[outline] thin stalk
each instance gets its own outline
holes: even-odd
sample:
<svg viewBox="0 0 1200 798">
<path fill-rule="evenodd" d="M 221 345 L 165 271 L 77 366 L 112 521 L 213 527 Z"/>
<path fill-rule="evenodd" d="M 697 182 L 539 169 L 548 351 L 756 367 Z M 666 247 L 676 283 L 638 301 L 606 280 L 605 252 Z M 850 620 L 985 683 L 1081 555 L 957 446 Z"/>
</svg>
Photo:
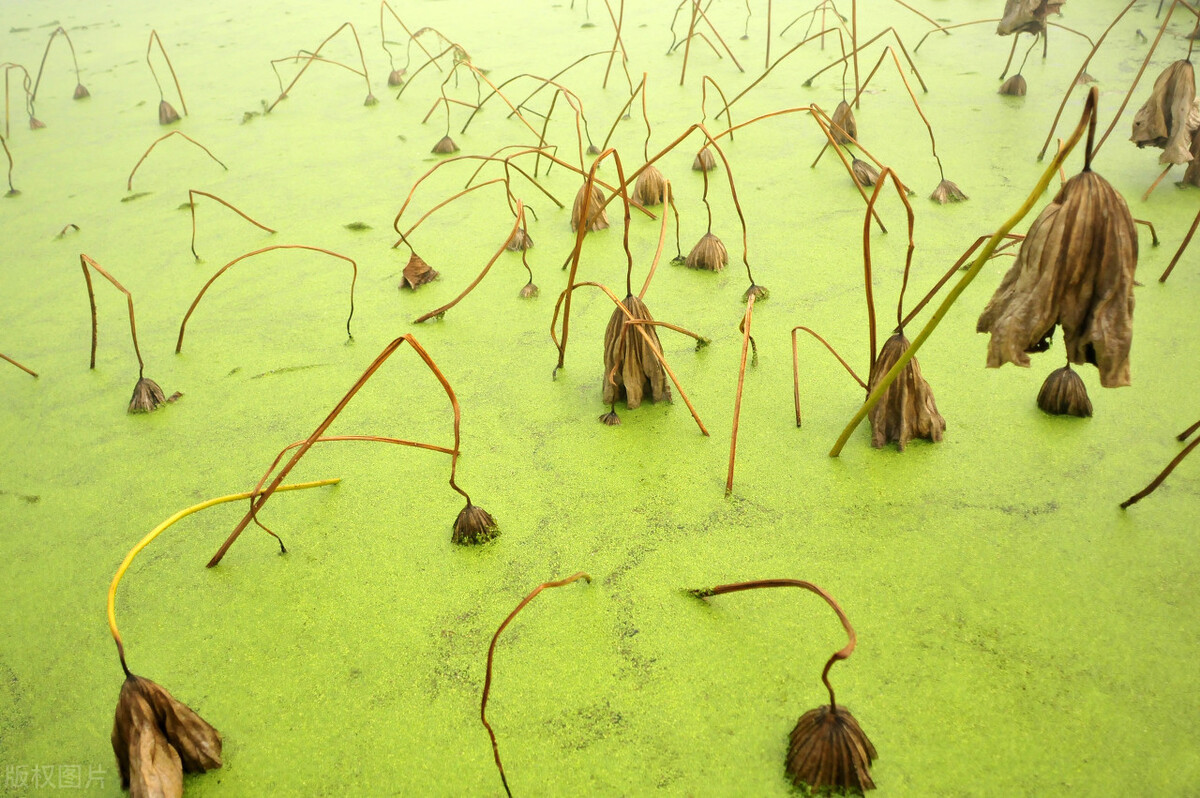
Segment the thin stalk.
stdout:
<svg viewBox="0 0 1200 798">
<path fill-rule="evenodd" d="M 849 437 L 891 385 L 945 316 L 951 306 L 978 274 L 999 243 L 1029 212 L 1046 189 L 1060 166 L 1079 141 L 1090 121 L 1094 132 L 1096 106 L 1099 92 L 1093 87 L 1089 94 L 1080 122 L 1042 175 L 1025 201 L 1011 217 L 994 233 L 970 268 L 952 289 L 918 335 L 869 395 L 863 405 L 854 415 L 841 434 L 830 452 L 830 456 L 838 456 Z"/>
<path fill-rule="evenodd" d="M 34 377 L 34 378 L 38 378 L 39 375 L 35 372 L 12 358 L 0 352 L 0 358 L 6 361 Z"/>
<path fill-rule="evenodd" d="M 638 299 L 643 299 L 658 266 L 664 246 L 667 227 L 668 207 L 674 208 L 671 184 L 669 180 L 665 180 L 665 188 L 664 195 L 666 199 L 661 221 L 659 238 L 653 259 L 642 287 L 638 295 Z M 675 213 L 677 228 L 678 226 L 678 212 Z"/>
<path fill-rule="evenodd" d="M 360 58 L 360 62 L 362 66 L 362 74 L 368 90 L 368 100 L 372 95 L 370 82 L 364 56 L 359 38 L 353 24 L 349 22 L 345 22 L 321 42 L 319 46 L 315 49 L 288 86 L 282 91 L 277 99 L 268 107 L 266 112 L 270 113 L 279 102 L 286 97 L 296 83 L 321 52 L 325 45 L 343 30 L 348 27 L 353 35 Z"/>
<path fill-rule="evenodd" d="M 959 270 L 974 251 L 991 237 L 986 235 L 978 238 L 946 272 L 935 284 L 932 288 L 910 312 L 901 319 L 897 329 L 901 329 L 907 326 L 912 320 L 936 294 L 955 272 Z M 992 256 L 999 255 L 1005 249 L 1024 240 L 1025 236 L 1010 233 L 1003 237 L 1008 240 L 1005 244 L 998 246 Z"/>
<path fill-rule="evenodd" d="M 229 495 L 205 501 L 176 513 L 157 526 L 137 543 L 127 554 L 120 565 L 108 589 L 106 612 L 109 629 L 117 648 L 122 667 L 127 676 L 131 674 L 126 663 L 124 647 L 117 625 L 115 611 L 116 592 L 121 580 L 136 557 L 143 549 L 163 532 L 184 517 L 216 505 L 254 497 L 256 493 L 252 491 Z M 277 486 L 276 490 L 281 491 L 299 490 L 338 484 L 341 478 L 333 478 L 316 481 Z"/>
<path fill-rule="evenodd" d="M 196 260 L 200 260 L 195 248 L 196 226 L 195 199 L 196 195 L 207 197 L 216 201 L 233 211 L 243 218 L 266 232 L 273 234 L 277 231 L 264 225 L 250 217 L 239 209 L 226 201 L 210 193 L 193 189 L 189 189 L 189 207 L 191 214 L 192 227 L 191 244 L 191 250 Z"/>
<path fill-rule="evenodd" d="M 131 293 L 119 282 L 93 259 L 87 255 L 80 253 L 80 262 L 87 287 L 91 312 L 92 326 L 91 352 L 89 369 L 94 369 L 96 356 L 98 327 L 96 305 L 91 275 L 89 271 L 89 267 L 94 270 L 106 279 L 125 296 L 127 300 L 132 342 L 139 365 L 139 379 L 144 378 L 144 362 L 141 355 L 136 335 L 136 327 L 133 302 Z"/>
<path fill-rule="evenodd" d="M 810 76 L 802 85 L 811 86 L 813 80 L 820 75 L 839 64 L 845 64 L 851 57 L 856 57 L 858 52 L 871 45 L 889 32 L 891 32 L 915 75 L 924 92 L 928 94 L 928 89 L 919 71 L 909 55 L 898 33 L 894 28 L 887 28 L 866 42 L 860 47 L 856 47 L 852 52 L 833 62 Z M 865 86 L 857 89 L 855 101 L 857 102 L 858 95 Z"/>
<path fill-rule="evenodd" d="M 742 321 L 743 335 L 743 343 L 739 367 L 733 415 L 729 460 L 725 493 L 727 497 L 732 494 L 733 486 L 737 439 L 747 357 L 751 339 L 751 327 L 753 311 L 756 295 L 752 292 L 748 295 L 746 311 Z"/>
<path fill-rule="evenodd" d="M 937 163 L 941 180 L 945 180 L 944 172 L 940 158 L 936 151 L 936 140 L 930 123 L 924 114 L 916 97 L 905 75 L 894 50 L 889 45 L 885 50 L 885 54 L 890 52 L 898 73 L 908 93 L 917 112 L 927 129 L 931 142 L 931 150 L 934 158 Z M 856 108 L 858 99 L 856 94 L 855 102 Z M 865 89 L 866 84 L 862 87 Z"/>
<path fill-rule="evenodd" d="M 1168 266 L 1159 278 L 1160 283 L 1165 282 L 1177 264 L 1186 249 L 1190 243 L 1200 224 L 1200 213 L 1198 213 L 1183 240 L 1179 248 L 1173 257 Z"/>
<path fill-rule="evenodd" d="M 672 330 L 692 338 L 697 341 L 698 346 L 701 347 L 711 343 L 711 340 L 685 328 L 671 323 L 657 320 L 645 319 L 627 318 L 623 324 L 623 328 L 640 325 L 660 327 Z"/>
<path fill-rule="evenodd" d="M 58 26 L 51 34 L 47 43 L 38 71 L 31 95 L 31 102 L 36 100 L 37 92 L 40 85 L 40 81 L 51 45 L 56 37 L 61 34 L 67 42 L 71 52 L 77 80 L 77 85 L 81 85 L 80 71 L 72 41 L 66 31 L 62 26 Z"/>
<path fill-rule="evenodd" d="M 809 42 L 822 37 L 828 33 L 837 33 L 841 41 L 842 31 L 836 27 L 832 29 L 823 29 L 818 33 L 807 37 L 787 51 L 766 68 L 764 72 L 731 100 L 721 112 L 727 113 L 730 106 L 737 102 L 751 90 L 761 83 L 782 61 Z"/>
<path fill-rule="evenodd" d="M 644 90 L 646 79 L 646 73 L 643 73 L 642 81 L 632 91 L 629 98 L 615 116 L 612 124 L 600 148 L 602 150 L 607 149 L 612 136 L 618 124 L 631 107 L 638 94 Z M 550 114 L 548 113 L 545 120 L 546 125 L 548 125 Z M 547 130 L 543 127 L 543 138 Z"/>
<path fill-rule="evenodd" d="M 516 218 L 512 229 L 480 273 L 459 295 L 448 303 L 415 319 L 412 323 L 417 324 L 435 317 L 440 317 L 464 298 L 480 283 L 500 256 L 507 249 L 507 243 L 524 224 L 524 203 L 518 200 Z"/>
<path fill-rule="evenodd" d="M 160 93 L 160 101 L 165 101 L 165 96 L 157 74 L 150 59 L 151 50 L 155 42 L 159 44 L 160 51 L 168 67 L 175 85 L 185 116 L 189 115 L 185 101 L 178 79 L 162 42 L 156 30 L 152 30 L 148 43 L 146 54 L 146 59 Z"/>
<path fill-rule="evenodd" d="M 236 264 L 251 257 L 277 250 L 305 250 L 325 254 L 349 263 L 352 269 L 352 278 L 350 290 L 350 311 L 347 318 L 346 327 L 348 335 L 352 339 L 351 322 L 354 312 L 354 293 L 357 277 L 357 264 L 353 259 L 329 250 L 313 246 L 303 245 L 272 245 L 239 256 L 223 266 L 207 281 L 191 304 L 181 322 L 175 353 L 180 355 L 187 322 L 207 290 L 223 273 Z"/>
<path fill-rule="evenodd" d="M 1200 444 L 1200 436 L 1190 443 L 1173 458 L 1160 474 L 1153 479 L 1146 487 L 1120 504 L 1121 509 L 1125 509 L 1144 498 L 1153 492 L 1187 456 L 1194 449 Z"/>
<path fill-rule="evenodd" d="M 486 708 L 491 688 L 495 650 L 499 636 L 520 611 L 527 605 L 544 589 L 564 586 L 581 579 L 591 583 L 591 576 L 581 571 L 564 579 L 542 583 L 527 595 L 504 620 L 493 635 L 488 651 L 485 679 L 481 700 L 480 718 L 489 735 L 493 750 L 495 763 L 498 769 L 506 794 L 511 797 L 511 793 L 499 754 L 497 738 L 486 717 Z"/>
<path fill-rule="evenodd" d="M 228 171 L 228 167 L 210 151 L 206 147 L 180 131 L 172 131 L 160 137 L 151 144 L 139 159 L 131 171 L 127 181 L 127 190 L 132 192 L 132 180 L 137 170 L 159 143 L 168 138 L 177 135 L 182 137 L 201 149 L 213 160 L 223 167 L 222 168 Z"/>
<path fill-rule="evenodd" d="M 411 43 L 415 43 L 430 60 L 434 59 L 432 55 L 412 32 L 389 4 L 386 0 L 381 0 L 380 15 L 380 23 L 381 45 L 389 57 L 389 63 L 394 68 L 394 63 L 391 52 L 386 48 L 386 39 L 384 36 L 383 13 L 384 7 L 388 10 L 404 30 L 409 37 Z M 436 68 L 441 72 L 441 67 L 435 64 Z"/>
<path fill-rule="evenodd" d="M 799 382 L 799 368 L 797 332 L 802 331 L 806 332 L 826 347 L 851 376 L 864 390 L 868 389 L 866 384 L 832 346 L 821 336 L 810 328 L 803 326 L 798 326 L 793 328 L 791 332 L 793 359 L 794 395 L 797 427 L 801 427 L 801 416 Z"/>
<path fill-rule="evenodd" d="M 623 68 L 628 60 L 628 56 L 621 35 L 625 6 L 624 0 L 620 0 L 619 13 L 615 16 L 609 0 L 604 0 L 610 19 L 614 26 L 615 36 L 613 45 L 611 49 L 602 84 L 602 88 L 607 88 L 607 82 L 611 68 L 617 49 L 621 50 L 622 64 Z M 626 75 L 628 80 L 628 73 L 626 68 Z"/>
<path fill-rule="evenodd" d="M 14 162 L 7 144 L 5 137 L 0 136 L 0 147 L 2 147 L 6 156 L 8 164 L 7 173 L 7 179 L 9 187 L 8 196 L 14 196 L 19 193 L 15 188 L 12 181 L 12 173 L 14 166 Z"/>
</svg>

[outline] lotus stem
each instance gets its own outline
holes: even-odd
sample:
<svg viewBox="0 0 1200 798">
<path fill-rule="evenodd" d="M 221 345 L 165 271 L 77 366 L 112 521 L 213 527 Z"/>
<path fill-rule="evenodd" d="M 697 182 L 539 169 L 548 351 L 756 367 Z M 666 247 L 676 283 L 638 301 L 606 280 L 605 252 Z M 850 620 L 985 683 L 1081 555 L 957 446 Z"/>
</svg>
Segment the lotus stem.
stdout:
<svg viewBox="0 0 1200 798">
<path fill-rule="evenodd" d="M 206 147 L 185 134 L 176 130 L 166 134 L 155 140 L 147 149 L 139 159 L 131 171 L 127 181 L 127 190 L 132 192 L 132 180 L 137 170 L 159 143 L 173 136 L 180 136 L 201 149 L 213 160 L 223 167 L 226 171 L 229 168 Z"/>
<path fill-rule="evenodd" d="M 1190 243 L 1200 224 L 1200 213 L 1198 213 L 1179 247 L 1168 266 L 1159 278 L 1159 283 L 1164 283 L 1174 269 L 1182 255 Z"/>
<path fill-rule="evenodd" d="M 741 325 L 743 329 L 743 343 L 739 367 L 731 434 L 731 440 L 726 487 L 725 492 L 726 497 L 731 495 L 733 488 L 735 459 L 745 372 L 748 351 L 751 340 L 751 327 L 753 311 L 756 296 L 753 292 L 748 296 L 746 310 Z"/>
<path fill-rule="evenodd" d="M 810 328 L 803 326 L 798 326 L 793 328 L 791 332 L 793 359 L 794 394 L 797 428 L 802 425 L 800 401 L 798 347 L 797 332 L 802 331 L 806 332 L 826 347 L 851 376 L 864 390 L 868 389 L 866 384 L 832 346 L 821 336 Z"/>
<path fill-rule="evenodd" d="M 1175 456 L 1161 473 L 1157 476 L 1143 489 L 1120 504 L 1121 509 L 1126 509 L 1152 493 L 1188 455 L 1200 442 L 1200 437 L 1197 437 Z M 1189 430 L 1177 437 L 1180 441 L 1185 439 L 1189 433 L 1196 429 L 1198 425 L 1193 425 Z"/>
<path fill-rule="evenodd" d="M 144 365 L 136 335 L 136 326 L 132 296 L 130 292 L 92 258 L 81 253 L 80 258 L 81 268 L 85 277 L 91 310 L 92 322 L 92 334 L 90 363 L 89 368 L 94 370 L 97 346 L 97 336 L 98 328 L 96 306 L 91 275 L 88 271 L 89 267 L 105 278 L 115 287 L 124 294 L 127 300 L 132 341 L 139 366 L 139 379 L 144 377 Z"/>
<path fill-rule="evenodd" d="M 6 361 L 34 377 L 35 378 L 39 378 L 39 374 L 10 357 L 0 352 L 0 358 Z"/>
<path fill-rule="evenodd" d="M 172 76 L 185 116 L 189 115 L 185 101 L 178 79 L 162 42 L 156 30 L 152 30 L 148 42 L 146 57 L 147 62 L 160 93 L 160 101 L 165 101 L 165 97 L 161 83 L 150 59 L 151 49 L 156 42 Z"/>
<path fill-rule="evenodd" d="M 196 260 L 200 260 L 195 248 L 196 227 L 195 196 L 203 196 L 214 200 L 233 211 L 243 218 L 266 232 L 273 234 L 278 232 L 255 220 L 228 202 L 210 193 L 193 189 L 189 189 L 189 207 L 191 215 L 192 225 L 191 250 Z"/>
<path fill-rule="evenodd" d="M 297 82 L 320 53 L 324 46 L 344 29 L 349 28 L 354 38 L 356 47 L 358 51 L 362 68 L 362 76 L 366 83 L 369 99 L 372 93 L 368 72 L 360 41 L 353 23 L 345 22 L 321 42 L 319 46 L 315 49 L 288 86 L 282 91 L 277 99 L 265 110 L 269 114 L 279 102 L 286 97 Z"/>
</svg>

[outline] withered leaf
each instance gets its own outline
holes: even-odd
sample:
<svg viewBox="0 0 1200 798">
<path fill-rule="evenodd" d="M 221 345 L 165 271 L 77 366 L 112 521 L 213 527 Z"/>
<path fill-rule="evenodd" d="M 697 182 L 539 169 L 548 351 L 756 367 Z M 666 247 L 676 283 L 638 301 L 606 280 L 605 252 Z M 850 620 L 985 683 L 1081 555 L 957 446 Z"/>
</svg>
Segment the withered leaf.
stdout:
<svg viewBox="0 0 1200 798">
<path fill-rule="evenodd" d="M 1133 122 L 1131 139 L 1139 148 L 1147 146 L 1164 148 L 1159 163 L 1182 164 L 1194 159 L 1190 149 L 1192 134 L 1200 123 L 1193 113 L 1196 96 L 1194 70 L 1189 61 L 1179 60 L 1168 66 L 1157 78 L 1150 97 L 1137 112 Z"/>
<path fill-rule="evenodd" d="M 661 345 L 653 325 L 624 325 L 629 316 L 619 308 L 615 308 L 605 332 L 604 355 L 603 402 L 610 405 L 624 398 L 630 409 L 636 409 L 647 395 L 652 402 L 671 401 L 671 393 L 668 379 L 654 351 L 661 353 Z M 630 295 L 622 303 L 634 319 L 653 320 L 643 301 L 635 296 Z M 638 331 L 638 327 L 645 331 L 645 337 Z"/>
<path fill-rule="evenodd" d="M 587 232 L 606 229 L 609 227 L 609 220 L 603 206 L 605 198 L 604 193 L 600 187 L 593 184 L 590 199 L 587 203 Z M 587 184 L 585 182 L 578 191 L 574 202 L 571 217 L 571 230 L 576 232 L 583 220 L 584 212 L 583 208 L 585 200 Z"/>
<path fill-rule="evenodd" d="M 1038 34 L 1045 32 L 1045 18 L 1052 13 L 1058 14 L 1065 0 L 1006 0 L 1002 17 L 997 27 L 997 35 L 1010 35 L 1016 33 Z"/>
<path fill-rule="evenodd" d="M 930 386 L 922 376 L 918 361 L 914 356 L 867 415 L 872 429 L 872 447 L 879 448 L 896 441 L 899 450 L 903 452 L 909 440 L 915 437 L 937 442 L 942 440 L 946 422 L 937 409 Z M 909 346 L 909 341 L 900 333 L 894 333 L 881 347 L 870 373 L 867 392 L 872 391 L 878 383 L 896 363 Z"/>
<path fill-rule="evenodd" d="M 407 287 L 411 290 L 416 290 L 419 286 L 434 280 L 439 276 L 439 272 L 433 269 L 414 252 L 413 252 L 408 263 L 403 271 L 403 281 L 400 285 L 401 288 Z"/>
</svg>

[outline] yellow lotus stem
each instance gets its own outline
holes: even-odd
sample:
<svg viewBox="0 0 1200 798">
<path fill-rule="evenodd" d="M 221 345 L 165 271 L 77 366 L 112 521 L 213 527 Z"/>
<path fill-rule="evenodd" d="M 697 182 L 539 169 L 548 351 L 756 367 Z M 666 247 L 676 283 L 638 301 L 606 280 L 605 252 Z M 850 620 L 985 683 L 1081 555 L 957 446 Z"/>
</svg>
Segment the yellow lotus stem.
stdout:
<svg viewBox="0 0 1200 798">
<path fill-rule="evenodd" d="M 177 512 L 152 530 L 133 547 L 125 557 L 118 569 L 109 587 L 107 599 L 107 617 L 110 631 L 117 646 L 123 668 L 128 672 L 125 662 L 123 645 L 115 619 L 115 596 L 120 581 L 137 555 L 160 534 L 184 517 L 218 504 L 253 498 L 258 492 L 249 491 L 211 499 Z M 323 480 L 279 486 L 276 491 L 297 490 L 325 486 L 340 483 L 340 477 Z"/>
</svg>

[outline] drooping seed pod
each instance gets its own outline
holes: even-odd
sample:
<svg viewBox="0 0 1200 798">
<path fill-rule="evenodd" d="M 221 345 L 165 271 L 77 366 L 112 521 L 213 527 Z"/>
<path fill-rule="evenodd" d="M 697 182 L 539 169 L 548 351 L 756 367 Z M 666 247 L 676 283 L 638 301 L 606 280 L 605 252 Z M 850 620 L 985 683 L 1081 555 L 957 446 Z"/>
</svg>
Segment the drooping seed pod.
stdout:
<svg viewBox="0 0 1200 798">
<path fill-rule="evenodd" d="M 1196 97 L 1194 69 L 1188 60 L 1179 60 L 1167 67 L 1157 79 L 1150 97 L 1137 112 L 1134 118 L 1130 140 L 1140 148 L 1147 146 L 1158 147 L 1164 150 L 1158 161 L 1163 164 L 1180 164 L 1193 160 L 1189 148 L 1193 131 L 1200 127 L 1200 114 L 1196 114 L 1194 108 Z"/>
<path fill-rule="evenodd" d="M 1018 73 L 1013 75 L 1003 82 L 999 89 L 998 93 L 1002 95 L 1015 96 L 1026 96 L 1027 86 L 1026 81 L 1022 75 Z"/>
<path fill-rule="evenodd" d="M 506 245 L 506 250 L 516 252 L 523 251 L 532 248 L 534 245 L 532 239 L 523 227 L 518 227 L 509 239 Z"/>
<path fill-rule="evenodd" d="M 90 97 L 90 93 L 82 83 L 78 83 L 73 95 L 73 99 L 78 100 Z"/>
<path fill-rule="evenodd" d="M 842 706 L 823 705 L 804 714 L 791 733 L 786 769 L 796 786 L 807 785 L 815 792 L 830 788 L 859 794 L 875 788 L 869 769 L 878 753 L 849 710 Z"/>
<path fill-rule="evenodd" d="M 666 181 L 661 171 L 651 164 L 643 170 L 635 182 L 633 200 L 644 206 L 652 206 L 661 204 L 665 200 Z"/>
<path fill-rule="evenodd" d="M 452 542 L 458 545 L 474 545 L 487 542 L 499 535 L 498 526 L 491 514 L 482 508 L 468 502 L 456 519 L 453 529 Z"/>
<path fill-rule="evenodd" d="M 955 203 L 967 200 L 967 195 L 954 183 L 944 178 L 929 197 L 940 204 Z"/>
<path fill-rule="evenodd" d="M 836 108 L 831 118 L 831 132 L 836 143 L 840 145 L 851 143 L 851 139 L 857 139 L 857 125 L 850 104 L 843 99 Z"/>
<path fill-rule="evenodd" d="M 140 378 L 135 386 L 128 408 L 128 413 L 138 413 L 151 412 L 167 401 L 165 394 L 159 385 L 150 378 Z"/>
<path fill-rule="evenodd" d="M 390 72 L 387 81 L 387 85 L 390 87 L 400 87 L 403 83 L 403 77 L 405 70 L 401 69 L 395 69 Z"/>
<path fill-rule="evenodd" d="M 1091 417 L 1093 413 L 1092 405 L 1081 377 L 1067 365 L 1050 373 L 1040 390 L 1037 399 L 1038 407 L 1046 413 L 1054 415 L 1068 415 L 1080 417 Z"/>
<path fill-rule="evenodd" d="M 894 441 L 900 451 L 904 450 L 909 440 L 915 437 L 939 443 L 942 439 L 946 423 L 937 409 L 930 386 L 922 376 L 918 360 L 914 357 L 906 365 L 898 377 L 888 388 L 879 401 L 871 410 L 868 417 L 872 430 L 872 447 L 880 448 Z M 880 350 L 871 370 L 867 389 L 869 394 L 909 347 L 909 341 L 902 333 L 898 332 L 888 338 Z"/>
<path fill-rule="evenodd" d="M 630 409 L 636 409 L 647 396 L 654 403 L 671 400 L 671 390 L 667 375 L 655 354 L 654 347 L 661 355 L 661 345 L 653 325 L 640 325 L 645 336 L 633 325 L 625 325 L 629 318 L 648 321 L 654 320 L 644 302 L 631 294 L 622 303 L 627 311 L 615 307 L 606 329 L 604 343 L 603 401 L 610 406 L 623 399 Z"/>
<path fill-rule="evenodd" d="M 400 284 L 399 288 L 407 288 L 415 291 L 419 286 L 437 279 L 440 273 L 433 269 L 421 258 L 414 252 L 410 255 L 410 259 L 403 272 L 403 280 Z"/>
<path fill-rule="evenodd" d="M 694 171 L 711 171 L 715 170 L 717 165 L 715 157 L 707 146 L 699 151 L 695 157 L 691 168 Z"/>
<path fill-rule="evenodd" d="M 440 139 L 431 151 L 433 154 L 451 154 L 459 151 L 459 148 L 449 135 L 447 135 Z"/>
<path fill-rule="evenodd" d="M 861 186 L 870 187 L 874 186 L 878 179 L 879 173 L 877 169 L 870 163 L 861 159 L 853 158 L 851 165 L 851 169 L 854 177 Z"/>
<path fill-rule="evenodd" d="M 705 234 L 692 249 L 685 260 L 685 265 L 690 268 L 717 271 L 721 270 L 728 264 L 728 254 L 726 248 L 719 238 L 710 232 Z"/>
<path fill-rule="evenodd" d="M 537 297 L 539 294 L 539 290 L 538 286 L 530 281 L 525 284 L 519 292 L 519 297 L 525 299 L 529 299 Z"/>
<path fill-rule="evenodd" d="M 171 104 L 165 100 L 160 101 L 159 112 L 159 119 L 160 125 L 168 125 L 180 120 L 180 116 Z"/>
<path fill-rule="evenodd" d="M 609 225 L 607 214 L 603 207 L 604 199 L 604 193 L 600 187 L 593 184 L 590 201 L 588 201 L 587 220 L 586 228 L 588 232 L 607 229 Z M 573 206 L 571 218 L 571 231 L 577 231 L 583 219 L 586 183 L 578 190 Z"/>
</svg>

